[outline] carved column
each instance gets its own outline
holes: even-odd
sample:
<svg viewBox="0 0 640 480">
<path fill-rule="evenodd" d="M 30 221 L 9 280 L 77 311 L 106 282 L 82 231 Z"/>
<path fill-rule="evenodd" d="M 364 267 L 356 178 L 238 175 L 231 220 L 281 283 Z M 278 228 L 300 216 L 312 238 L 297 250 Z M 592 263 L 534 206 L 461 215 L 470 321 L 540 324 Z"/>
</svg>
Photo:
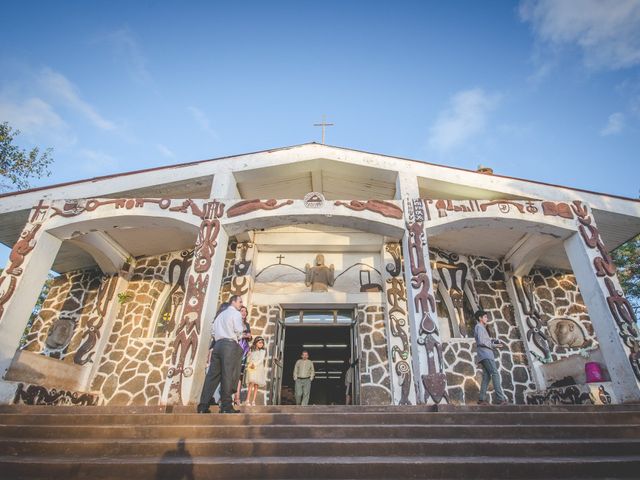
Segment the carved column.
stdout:
<svg viewBox="0 0 640 480">
<path fill-rule="evenodd" d="M 432 278 L 427 241 L 424 226 L 426 213 L 423 199 L 416 198 L 405 200 L 405 211 L 406 231 L 403 241 L 403 249 L 405 253 L 405 267 L 409 309 L 409 319 L 413 357 L 413 368 L 419 403 L 440 403 L 443 399 L 447 400 L 447 384 L 437 320 Z"/>
<path fill-rule="evenodd" d="M 543 324 L 541 314 L 534 295 L 534 287 L 530 278 L 517 276 L 506 271 L 506 286 L 513 308 L 514 316 L 524 343 L 528 361 L 531 367 L 532 375 L 538 389 L 546 389 L 546 383 L 540 365 L 550 360 L 550 348 L 547 329 Z"/>
<path fill-rule="evenodd" d="M 583 298 L 588 309 L 590 318 L 598 339 L 601 351 L 608 369 L 616 396 L 622 403 L 640 401 L 640 336 L 632 307 L 624 296 L 616 274 L 616 268 L 602 241 L 590 208 L 580 202 L 574 201 L 572 207 L 577 217 L 578 232 L 565 240 L 564 245 Z"/>
<path fill-rule="evenodd" d="M 401 244 L 397 243 L 386 243 L 382 253 L 384 261 L 383 280 L 386 298 L 386 313 L 387 335 L 389 350 L 389 357 L 392 395 L 393 403 L 397 405 L 416 405 L 416 394 L 413 376 L 409 321 L 407 302 L 407 295 L 403 273 Z"/>
<path fill-rule="evenodd" d="M 219 219 L 224 213 L 224 204 L 213 200 L 205 203 L 203 210 L 202 219 L 194 251 L 193 263 L 187 279 L 184 303 L 176 333 L 168 376 L 163 398 L 168 404 L 176 405 L 197 403 L 201 390 L 204 377 L 204 369 L 211 337 L 210 322 L 217 306 L 216 301 L 220 286 L 228 239 L 226 232 L 221 227 Z"/>
<path fill-rule="evenodd" d="M 253 261 L 256 250 L 255 244 L 247 241 L 238 243 L 236 249 L 236 256 L 233 268 L 233 276 L 231 282 L 230 295 L 241 295 L 243 302 L 249 309 L 250 304 L 250 300 L 253 284 Z"/>
<path fill-rule="evenodd" d="M 10 366 L 29 318 L 62 242 L 57 238 L 45 231 L 44 224 L 48 217 L 48 210 L 40 205 L 30 211 L 27 223 L 12 249 L 5 269 L 0 277 L 0 374 L 3 378 Z M 8 396 L 13 397 L 12 388 L 0 382 L 0 403 L 7 403 Z"/>
<path fill-rule="evenodd" d="M 81 344 L 74 356 L 74 363 L 88 368 L 83 372 L 82 389 L 89 389 L 95 375 L 101 364 L 100 360 L 108 342 L 112 326 L 120 306 L 115 292 L 125 291 L 128 280 L 120 275 L 113 275 L 104 277 L 97 293 L 91 315 L 84 326 Z"/>
</svg>

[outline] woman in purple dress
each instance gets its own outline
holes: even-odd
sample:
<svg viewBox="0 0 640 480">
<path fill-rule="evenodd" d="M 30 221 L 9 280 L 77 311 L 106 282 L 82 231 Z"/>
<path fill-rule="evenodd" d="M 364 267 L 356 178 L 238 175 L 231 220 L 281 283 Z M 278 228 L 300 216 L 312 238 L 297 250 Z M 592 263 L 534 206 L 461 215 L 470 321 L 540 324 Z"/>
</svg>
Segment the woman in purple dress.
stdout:
<svg viewBox="0 0 640 480">
<path fill-rule="evenodd" d="M 240 311 L 244 326 L 244 331 L 239 343 L 243 351 L 240 379 L 239 380 L 236 393 L 234 397 L 234 405 L 240 405 L 240 395 L 245 373 L 247 357 L 250 351 L 252 338 L 250 325 L 247 319 L 248 315 L 247 307 L 243 306 Z"/>
</svg>

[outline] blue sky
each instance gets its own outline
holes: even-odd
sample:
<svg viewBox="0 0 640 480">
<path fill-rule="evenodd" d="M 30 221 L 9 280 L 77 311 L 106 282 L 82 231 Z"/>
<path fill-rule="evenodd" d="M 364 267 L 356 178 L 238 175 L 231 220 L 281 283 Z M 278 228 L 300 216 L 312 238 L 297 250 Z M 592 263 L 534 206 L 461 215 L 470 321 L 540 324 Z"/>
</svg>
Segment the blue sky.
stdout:
<svg viewBox="0 0 640 480">
<path fill-rule="evenodd" d="M 32 182 L 41 185 L 148 167 L 209 158 L 320 140 L 320 130 L 311 126 L 325 114 L 335 125 L 326 133 L 329 144 L 468 168 L 487 165 L 499 173 L 637 198 L 640 187 L 640 0 L 411 2 L 301 1 L 291 2 L 116 2 L 11 2 L 3 6 L 0 61 L 0 119 L 20 129 L 22 146 L 54 146 L 54 172 L 48 179 Z"/>
</svg>

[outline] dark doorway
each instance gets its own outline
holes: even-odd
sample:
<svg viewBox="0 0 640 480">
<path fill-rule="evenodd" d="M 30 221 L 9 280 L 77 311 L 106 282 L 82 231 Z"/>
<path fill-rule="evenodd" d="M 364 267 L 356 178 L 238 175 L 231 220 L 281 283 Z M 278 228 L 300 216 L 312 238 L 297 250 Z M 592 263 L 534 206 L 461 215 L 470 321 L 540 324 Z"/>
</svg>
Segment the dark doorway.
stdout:
<svg viewBox="0 0 640 480">
<path fill-rule="evenodd" d="M 308 350 L 310 360 L 314 362 L 315 378 L 312 384 L 309 404 L 318 405 L 345 404 L 345 373 L 348 360 L 351 354 L 351 326 L 287 326 L 284 345 L 282 386 L 281 393 L 281 404 L 295 404 L 293 373 L 295 363 L 300 357 L 303 350 Z"/>
</svg>

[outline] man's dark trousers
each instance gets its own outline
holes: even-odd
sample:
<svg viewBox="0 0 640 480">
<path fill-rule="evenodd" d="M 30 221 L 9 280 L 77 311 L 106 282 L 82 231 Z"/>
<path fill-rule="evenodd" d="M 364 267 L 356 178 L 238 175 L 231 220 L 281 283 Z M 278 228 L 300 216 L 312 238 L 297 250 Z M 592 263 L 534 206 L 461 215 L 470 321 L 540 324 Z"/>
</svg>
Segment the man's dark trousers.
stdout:
<svg viewBox="0 0 640 480">
<path fill-rule="evenodd" d="M 242 362 L 242 349 L 236 341 L 229 339 L 223 339 L 216 341 L 212 352 L 211 361 L 204 383 L 199 405 L 199 410 L 207 410 L 209 402 L 219 384 L 221 385 L 220 408 L 221 411 L 227 411 L 232 409 L 232 396 L 236 389 L 239 379 L 241 360 Z"/>
</svg>

